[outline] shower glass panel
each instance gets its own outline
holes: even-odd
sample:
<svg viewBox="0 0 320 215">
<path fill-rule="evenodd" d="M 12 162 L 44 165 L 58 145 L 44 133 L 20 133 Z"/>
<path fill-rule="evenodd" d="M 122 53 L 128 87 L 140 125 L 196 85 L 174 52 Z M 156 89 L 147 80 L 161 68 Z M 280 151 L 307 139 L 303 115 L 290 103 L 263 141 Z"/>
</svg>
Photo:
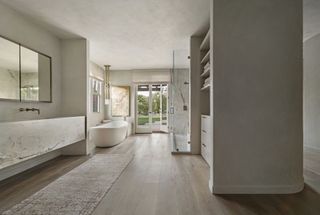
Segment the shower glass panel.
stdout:
<svg viewBox="0 0 320 215">
<path fill-rule="evenodd" d="M 173 53 L 173 67 L 171 71 L 171 100 L 170 107 L 171 127 L 171 131 L 173 138 L 173 153 L 183 153 L 191 151 L 190 143 L 189 112 L 189 75 L 190 71 L 189 52 L 188 50 L 175 50 Z"/>
</svg>

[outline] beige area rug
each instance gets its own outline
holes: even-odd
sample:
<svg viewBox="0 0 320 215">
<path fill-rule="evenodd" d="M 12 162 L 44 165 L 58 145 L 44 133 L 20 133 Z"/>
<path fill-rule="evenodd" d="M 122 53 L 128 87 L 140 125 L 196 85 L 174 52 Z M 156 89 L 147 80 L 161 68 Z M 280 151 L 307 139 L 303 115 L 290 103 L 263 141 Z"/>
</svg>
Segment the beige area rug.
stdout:
<svg viewBox="0 0 320 215">
<path fill-rule="evenodd" d="M 16 205 L 9 210 L 2 213 L 5 215 L 83 215 L 91 214 L 101 200 L 110 189 L 114 182 L 115 182 L 132 159 L 132 155 L 108 154 L 110 155 L 96 155 L 84 163 L 69 172 L 20 203 Z"/>
</svg>

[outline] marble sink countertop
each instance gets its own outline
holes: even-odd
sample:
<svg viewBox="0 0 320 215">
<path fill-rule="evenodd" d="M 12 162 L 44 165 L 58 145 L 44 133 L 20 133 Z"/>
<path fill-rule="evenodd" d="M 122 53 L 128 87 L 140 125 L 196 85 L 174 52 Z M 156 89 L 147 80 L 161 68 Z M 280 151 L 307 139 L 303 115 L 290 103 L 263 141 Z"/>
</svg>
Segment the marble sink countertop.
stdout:
<svg viewBox="0 0 320 215">
<path fill-rule="evenodd" d="M 0 123 L 0 169 L 7 167 L 26 160 L 66 146 L 85 139 L 85 119 L 84 115 L 79 117 L 67 117 L 35 120 L 12 122 L 6 122 Z"/>
</svg>

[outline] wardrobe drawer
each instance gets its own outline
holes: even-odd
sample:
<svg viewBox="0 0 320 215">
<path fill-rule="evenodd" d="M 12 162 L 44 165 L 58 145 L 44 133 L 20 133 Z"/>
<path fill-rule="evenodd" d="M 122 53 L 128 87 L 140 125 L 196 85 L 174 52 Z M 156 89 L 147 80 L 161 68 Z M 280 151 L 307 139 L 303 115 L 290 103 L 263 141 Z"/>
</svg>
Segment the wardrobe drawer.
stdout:
<svg viewBox="0 0 320 215">
<path fill-rule="evenodd" d="M 206 115 L 202 115 L 201 118 L 201 130 L 207 132 L 211 131 L 210 130 L 210 116 Z"/>
<path fill-rule="evenodd" d="M 207 144 L 201 143 L 201 154 L 205 161 L 208 163 L 208 150 L 206 145 Z"/>
<path fill-rule="evenodd" d="M 210 145 L 212 141 L 210 139 L 210 135 L 212 131 L 210 128 L 210 121 L 211 117 L 208 115 L 201 115 L 201 154 L 205 161 L 209 164 L 209 149 L 212 148 L 208 145 Z"/>
<path fill-rule="evenodd" d="M 206 145 L 208 145 L 210 142 L 209 134 L 205 131 L 201 131 L 201 142 L 205 144 Z"/>
</svg>

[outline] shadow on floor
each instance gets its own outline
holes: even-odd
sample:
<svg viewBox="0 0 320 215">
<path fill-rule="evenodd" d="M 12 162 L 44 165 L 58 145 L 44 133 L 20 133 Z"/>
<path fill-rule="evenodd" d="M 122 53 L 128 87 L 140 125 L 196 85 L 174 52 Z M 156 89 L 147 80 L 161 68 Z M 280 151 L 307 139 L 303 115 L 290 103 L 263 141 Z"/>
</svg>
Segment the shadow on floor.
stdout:
<svg viewBox="0 0 320 215">
<path fill-rule="evenodd" d="M 295 194 L 288 194 L 252 195 L 233 195 L 218 195 L 220 203 L 224 204 L 226 208 L 235 214 L 255 214 L 290 215 L 320 215 L 320 194 L 315 190 L 307 184 L 305 184 L 304 190 L 299 193 Z"/>
</svg>

